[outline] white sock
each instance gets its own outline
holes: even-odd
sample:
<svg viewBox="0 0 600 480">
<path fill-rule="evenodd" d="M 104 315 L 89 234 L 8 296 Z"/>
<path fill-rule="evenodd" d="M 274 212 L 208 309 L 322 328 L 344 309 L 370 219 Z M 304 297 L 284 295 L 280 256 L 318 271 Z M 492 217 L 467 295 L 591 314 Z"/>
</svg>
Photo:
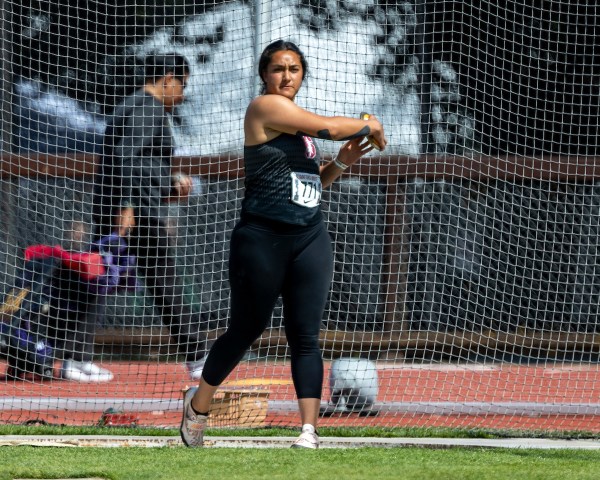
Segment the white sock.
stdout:
<svg viewBox="0 0 600 480">
<path fill-rule="evenodd" d="M 316 433 L 316 431 L 315 427 L 311 424 L 304 424 L 302 427 L 302 432 L 312 433 L 312 434 Z"/>
</svg>

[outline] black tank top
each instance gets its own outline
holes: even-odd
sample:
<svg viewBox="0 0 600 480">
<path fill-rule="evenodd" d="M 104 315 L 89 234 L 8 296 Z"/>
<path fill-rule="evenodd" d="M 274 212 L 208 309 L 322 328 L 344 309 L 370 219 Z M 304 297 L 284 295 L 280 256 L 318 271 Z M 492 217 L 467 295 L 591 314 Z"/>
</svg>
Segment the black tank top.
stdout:
<svg viewBox="0 0 600 480">
<path fill-rule="evenodd" d="M 242 217 L 255 216 L 293 225 L 315 225 L 321 221 L 320 201 L 322 188 L 319 174 L 320 156 L 317 146 L 311 137 L 285 133 L 263 144 L 244 147 L 245 181 L 245 194 L 242 204 Z"/>
</svg>

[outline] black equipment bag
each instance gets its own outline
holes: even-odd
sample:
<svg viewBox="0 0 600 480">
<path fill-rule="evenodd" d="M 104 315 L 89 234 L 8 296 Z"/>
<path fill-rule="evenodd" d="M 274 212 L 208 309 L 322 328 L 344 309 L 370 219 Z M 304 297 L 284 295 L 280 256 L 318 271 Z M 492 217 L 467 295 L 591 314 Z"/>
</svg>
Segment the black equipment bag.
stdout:
<svg viewBox="0 0 600 480">
<path fill-rule="evenodd" d="M 48 318 L 51 308 L 51 293 L 53 277 L 60 262 L 53 258 L 27 260 L 12 289 L 5 295 L 0 308 L 0 330 L 1 334 L 0 347 L 8 358 L 7 377 L 22 378 L 27 374 L 33 374 L 45 378 L 52 378 L 55 356 L 51 341 L 47 338 Z"/>
</svg>

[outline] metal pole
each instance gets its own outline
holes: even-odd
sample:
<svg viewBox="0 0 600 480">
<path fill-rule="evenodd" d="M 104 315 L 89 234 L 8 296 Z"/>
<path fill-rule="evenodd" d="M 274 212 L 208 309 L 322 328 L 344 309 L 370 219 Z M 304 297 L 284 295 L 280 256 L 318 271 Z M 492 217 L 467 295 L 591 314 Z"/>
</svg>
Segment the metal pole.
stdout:
<svg viewBox="0 0 600 480">
<path fill-rule="evenodd" d="M 424 154 L 430 153 L 435 150 L 431 130 L 431 99 L 432 69 L 433 57 L 432 52 L 433 38 L 432 29 L 435 27 L 433 22 L 434 16 L 435 2 L 431 1 L 427 1 L 417 5 L 417 15 L 420 32 L 416 33 L 415 40 L 416 46 L 415 53 L 419 58 L 421 66 L 420 82 L 421 112 L 421 153 Z"/>
<path fill-rule="evenodd" d="M 0 161 L 6 161 L 5 156 L 12 151 L 12 90 L 13 86 L 12 67 L 12 28 L 11 19 L 12 5 L 11 0 L 0 0 L 0 67 L 2 71 L 0 89 L 0 127 L 2 131 L 0 138 Z M 15 265 L 18 253 L 15 240 L 16 220 L 14 200 L 17 194 L 18 178 L 9 175 L 6 180 L 4 178 L 0 179 L 0 211 L 1 215 L 0 230 L 0 242 L 6 254 L 1 260 L 0 267 L 0 280 L 6 284 L 11 283 L 15 273 Z"/>
<path fill-rule="evenodd" d="M 270 24 L 272 7 L 272 3 L 271 0 L 254 0 L 254 47 L 255 73 L 253 76 L 253 96 L 260 95 L 261 83 L 257 73 L 259 60 L 263 49 L 269 40 L 268 36 L 270 32 L 268 28 Z"/>
<path fill-rule="evenodd" d="M 0 0 L 1 29 L 0 38 L 0 57 L 2 73 L 0 106 L 2 114 L 0 118 L 2 131 L 0 152 L 10 152 L 12 141 L 11 135 L 12 129 L 12 107 L 12 60 L 11 56 L 12 48 L 11 6 L 11 0 Z"/>
</svg>

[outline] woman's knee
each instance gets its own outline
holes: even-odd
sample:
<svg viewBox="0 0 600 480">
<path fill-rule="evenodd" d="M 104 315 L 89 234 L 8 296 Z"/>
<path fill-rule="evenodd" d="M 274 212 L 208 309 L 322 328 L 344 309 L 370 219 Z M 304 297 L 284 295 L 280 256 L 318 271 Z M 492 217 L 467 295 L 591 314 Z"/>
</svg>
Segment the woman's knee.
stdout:
<svg viewBox="0 0 600 480">
<path fill-rule="evenodd" d="M 317 354 L 320 355 L 321 349 L 320 350 L 319 335 L 317 334 L 287 334 L 288 344 L 293 354 L 304 356 Z"/>
</svg>

